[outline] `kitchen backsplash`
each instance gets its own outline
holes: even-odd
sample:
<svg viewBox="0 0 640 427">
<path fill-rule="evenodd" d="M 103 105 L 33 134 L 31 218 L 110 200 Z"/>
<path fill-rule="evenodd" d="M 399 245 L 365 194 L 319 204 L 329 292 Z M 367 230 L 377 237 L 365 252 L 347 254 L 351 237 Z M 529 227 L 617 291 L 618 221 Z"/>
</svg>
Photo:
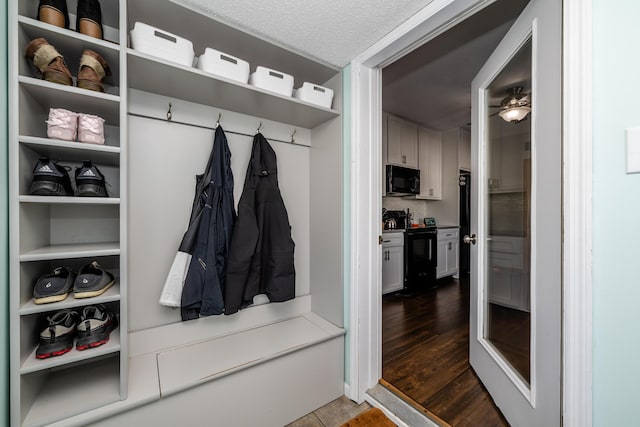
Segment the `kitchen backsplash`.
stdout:
<svg viewBox="0 0 640 427">
<path fill-rule="evenodd" d="M 427 216 L 427 202 L 420 200 L 405 199 L 401 197 L 382 197 L 382 207 L 388 210 L 406 210 L 408 207 L 413 214 L 414 223 L 422 223 L 423 218 Z"/>
</svg>

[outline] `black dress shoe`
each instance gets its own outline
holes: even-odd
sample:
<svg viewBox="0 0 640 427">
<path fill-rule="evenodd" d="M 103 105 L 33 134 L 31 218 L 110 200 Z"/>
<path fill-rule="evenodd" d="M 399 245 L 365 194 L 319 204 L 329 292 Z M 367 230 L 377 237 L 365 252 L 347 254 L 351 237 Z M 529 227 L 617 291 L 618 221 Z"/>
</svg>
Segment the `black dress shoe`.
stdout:
<svg viewBox="0 0 640 427">
<path fill-rule="evenodd" d="M 40 21 L 48 23 L 59 27 L 69 29 L 69 17 L 67 7 L 66 0 L 40 0 L 39 2 L 37 18 Z"/>
<path fill-rule="evenodd" d="M 98 0 L 78 0 L 77 12 L 76 31 L 86 35 L 101 39 L 105 38 L 104 37 L 102 22 L 101 8 Z"/>
</svg>

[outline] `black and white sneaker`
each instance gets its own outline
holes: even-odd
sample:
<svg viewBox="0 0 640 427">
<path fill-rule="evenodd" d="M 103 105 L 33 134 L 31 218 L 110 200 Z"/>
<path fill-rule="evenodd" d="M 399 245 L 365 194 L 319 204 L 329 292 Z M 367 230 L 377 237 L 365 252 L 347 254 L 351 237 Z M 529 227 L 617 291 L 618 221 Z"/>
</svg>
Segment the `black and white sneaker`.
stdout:
<svg viewBox="0 0 640 427">
<path fill-rule="evenodd" d="M 73 191 L 69 174 L 66 168 L 57 164 L 45 157 L 40 157 L 33 170 L 33 180 L 30 189 L 31 195 L 52 196 L 73 196 Z"/>
<path fill-rule="evenodd" d="M 75 179 L 77 192 L 77 196 L 84 197 L 108 197 L 105 178 L 103 174 L 99 170 L 90 160 L 84 160 L 82 166 L 76 168 L 75 173 Z"/>
<path fill-rule="evenodd" d="M 51 316 L 47 317 L 48 326 L 40 333 L 39 340 L 39 345 L 36 351 L 36 359 L 43 359 L 64 354 L 70 351 L 73 347 L 73 340 L 76 333 L 77 313 L 71 310 L 63 310 L 57 312 Z"/>
<path fill-rule="evenodd" d="M 102 294 L 114 284 L 115 279 L 113 274 L 101 268 L 97 261 L 94 261 L 89 264 L 83 266 L 76 277 L 74 284 L 74 298 L 85 298 L 94 297 Z"/>
<path fill-rule="evenodd" d="M 77 336 L 76 349 L 80 351 L 100 346 L 108 342 L 111 331 L 117 328 L 118 322 L 116 315 L 111 311 L 105 308 L 105 306 L 98 304 L 99 305 L 85 306 L 81 313 L 77 328 Z"/>
<path fill-rule="evenodd" d="M 42 304 L 56 302 L 64 300 L 73 288 L 76 277 L 75 273 L 70 269 L 66 267 L 58 267 L 52 272 L 44 275 L 38 278 L 34 286 L 33 292 L 34 304 Z"/>
</svg>

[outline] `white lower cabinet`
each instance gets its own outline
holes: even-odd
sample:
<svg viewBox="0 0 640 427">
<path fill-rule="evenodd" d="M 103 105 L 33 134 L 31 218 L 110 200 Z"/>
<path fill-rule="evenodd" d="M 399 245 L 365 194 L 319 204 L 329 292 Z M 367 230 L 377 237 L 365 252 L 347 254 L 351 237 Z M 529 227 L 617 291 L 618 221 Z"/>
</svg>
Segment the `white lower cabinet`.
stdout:
<svg viewBox="0 0 640 427">
<path fill-rule="evenodd" d="M 404 285 L 404 232 L 392 232 L 390 233 L 384 233 L 382 247 L 382 294 L 385 294 L 403 289 Z"/>
<path fill-rule="evenodd" d="M 487 285 L 489 302 L 500 305 L 524 311 L 530 311 L 530 284 L 528 270 L 528 263 L 525 257 L 524 243 L 525 239 L 521 237 L 499 236 L 493 236 L 489 242 L 488 273 L 488 281 Z"/>
<path fill-rule="evenodd" d="M 438 229 L 437 246 L 437 256 L 436 279 L 457 274 L 459 267 L 459 230 L 456 228 Z"/>
</svg>

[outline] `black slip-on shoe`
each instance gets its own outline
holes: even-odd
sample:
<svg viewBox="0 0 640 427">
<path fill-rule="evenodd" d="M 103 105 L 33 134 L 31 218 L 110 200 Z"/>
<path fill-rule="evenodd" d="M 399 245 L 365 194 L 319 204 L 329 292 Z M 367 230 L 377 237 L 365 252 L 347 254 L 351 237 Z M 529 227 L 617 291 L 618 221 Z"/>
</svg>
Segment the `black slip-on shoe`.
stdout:
<svg viewBox="0 0 640 427">
<path fill-rule="evenodd" d="M 33 172 L 33 179 L 30 188 L 31 195 L 52 196 L 73 196 L 73 191 L 69 174 L 66 168 L 57 164 L 45 157 L 40 157 L 35 166 Z"/>
<path fill-rule="evenodd" d="M 77 313 L 71 310 L 61 310 L 52 315 L 47 318 L 48 326 L 40 333 L 39 340 L 39 345 L 36 351 L 36 359 L 43 359 L 64 354 L 70 351 L 73 347 L 73 340 L 76 333 Z"/>
<path fill-rule="evenodd" d="M 52 272 L 44 275 L 38 278 L 34 286 L 33 292 L 34 304 L 43 304 L 61 301 L 66 298 L 73 288 L 76 277 L 75 273 L 70 269 L 66 267 L 58 267 Z"/>
<path fill-rule="evenodd" d="M 101 268 L 101 266 L 95 261 L 82 267 L 75 279 L 74 286 L 74 298 L 85 298 L 94 297 L 102 294 L 114 284 L 115 279 L 113 274 Z"/>
<path fill-rule="evenodd" d="M 66 0 L 40 0 L 38 5 L 37 18 L 40 21 L 63 28 L 69 29 L 69 15 Z"/>
<path fill-rule="evenodd" d="M 77 336 L 76 349 L 80 351 L 100 346 L 108 342 L 111 332 L 118 327 L 118 321 L 116 315 L 111 311 L 107 309 L 104 305 L 100 304 L 84 307 L 80 315 L 80 319 L 77 326 Z"/>
<path fill-rule="evenodd" d="M 104 38 L 102 22 L 101 6 L 98 0 L 78 0 L 76 27 L 76 31 L 86 35 L 100 39 Z"/>
<path fill-rule="evenodd" d="M 77 192 L 77 196 L 82 197 L 108 197 L 105 178 L 98 168 L 89 160 L 84 160 L 82 166 L 76 168 L 75 173 L 75 179 Z"/>
</svg>

